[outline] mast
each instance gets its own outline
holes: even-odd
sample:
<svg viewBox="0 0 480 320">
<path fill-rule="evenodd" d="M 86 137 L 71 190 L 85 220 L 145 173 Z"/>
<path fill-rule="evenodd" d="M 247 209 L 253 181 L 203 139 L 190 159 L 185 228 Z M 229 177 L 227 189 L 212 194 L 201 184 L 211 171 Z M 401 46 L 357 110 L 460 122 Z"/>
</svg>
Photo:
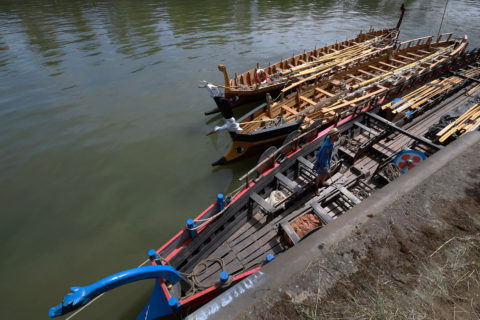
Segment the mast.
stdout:
<svg viewBox="0 0 480 320">
<path fill-rule="evenodd" d="M 405 7 L 403 3 L 400 9 L 401 10 L 401 14 L 397 24 L 396 29 L 399 29 L 402 22 L 405 10 Z"/>
</svg>

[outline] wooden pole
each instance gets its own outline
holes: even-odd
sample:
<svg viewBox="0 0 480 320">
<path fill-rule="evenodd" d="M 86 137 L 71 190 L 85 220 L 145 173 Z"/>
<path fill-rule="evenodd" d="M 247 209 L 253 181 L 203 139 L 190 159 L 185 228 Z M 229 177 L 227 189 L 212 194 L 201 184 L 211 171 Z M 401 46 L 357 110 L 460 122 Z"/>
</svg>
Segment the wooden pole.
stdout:
<svg viewBox="0 0 480 320">
<path fill-rule="evenodd" d="M 446 2 L 443 15 L 441 21 L 438 32 L 437 37 L 439 37 L 440 33 L 444 18 L 448 4 L 448 0 L 446 0 Z"/>
</svg>

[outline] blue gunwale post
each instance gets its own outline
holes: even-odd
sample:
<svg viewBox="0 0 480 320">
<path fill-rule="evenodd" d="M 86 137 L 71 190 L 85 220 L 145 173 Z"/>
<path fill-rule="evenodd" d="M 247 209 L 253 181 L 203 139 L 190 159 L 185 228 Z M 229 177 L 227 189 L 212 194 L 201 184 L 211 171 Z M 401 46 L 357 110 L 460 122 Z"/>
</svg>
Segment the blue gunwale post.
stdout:
<svg viewBox="0 0 480 320">
<path fill-rule="evenodd" d="M 189 234 L 189 235 L 192 239 L 196 237 L 197 235 L 197 230 L 195 229 L 196 227 L 195 223 L 193 219 L 188 219 L 187 222 L 187 227 Z"/>
<path fill-rule="evenodd" d="M 229 279 L 229 273 L 226 271 L 224 270 L 220 272 L 220 279 L 221 283 L 226 283 Z"/>
<path fill-rule="evenodd" d="M 217 201 L 218 211 L 222 211 L 225 207 L 225 202 L 224 195 L 222 193 L 218 193 L 220 194 L 217 194 Z"/>
<path fill-rule="evenodd" d="M 169 307 L 175 312 L 177 312 L 180 308 L 181 306 L 179 302 L 178 298 L 174 297 L 171 297 L 168 302 Z"/>
<path fill-rule="evenodd" d="M 265 259 L 264 262 L 265 264 L 271 262 L 273 259 L 274 261 L 275 256 L 273 254 L 269 253 L 270 254 L 267 254 Z"/>
<path fill-rule="evenodd" d="M 153 263 L 157 264 L 156 260 L 159 259 L 159 256 L 154 249 L 150 249 L 148 252 L 148 254 L 150 261 L 155 262 Z"/>
</svg>

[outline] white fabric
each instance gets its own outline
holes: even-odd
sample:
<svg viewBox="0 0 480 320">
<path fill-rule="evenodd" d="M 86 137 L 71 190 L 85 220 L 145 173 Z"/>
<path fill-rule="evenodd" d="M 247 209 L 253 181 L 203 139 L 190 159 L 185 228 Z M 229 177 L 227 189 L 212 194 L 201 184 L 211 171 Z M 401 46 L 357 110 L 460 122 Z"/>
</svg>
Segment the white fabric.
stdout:
<svg viewBox="0 0 480 320">
<path fill-rule="evenodd" d="M 270 203 L 272 206 L 276 206 L 277 204 L 278 203 L 282 201 L 287 198 L 286 197 L 285 194 L 281 191 L 277 190 L 273 190 L 270 195 L 266 200 L 266 202 Z M 285 204 L 281 204 L 283 205 L 281 206 L 284 210 L 285 207 Z"/>
<path fill-rule="evenodd" d="M 214 131 L 217 132 L 215 131 L 227 130 L 231 132 L 238 132 L 242 131 L 242 130 L 239 124 L 236 122 L 234 117 L 233 117 L 229 119 L 226 119 L 226 123 L 224 125 L 220 126 L 215 126 Z"/>
<path fill-rule="evenodd" d="M 218 97 L 224 96 L 223 95 L 220 89 L 214 85 L 207 82 L 206 87 L 209 93 L 211 98 Z"/>
</svg>

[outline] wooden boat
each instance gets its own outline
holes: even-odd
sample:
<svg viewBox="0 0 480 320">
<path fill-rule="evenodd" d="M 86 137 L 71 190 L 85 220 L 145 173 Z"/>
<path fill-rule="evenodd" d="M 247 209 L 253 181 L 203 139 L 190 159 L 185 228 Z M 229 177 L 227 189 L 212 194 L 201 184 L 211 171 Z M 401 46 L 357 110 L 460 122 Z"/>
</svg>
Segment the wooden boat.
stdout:
<svg viewBox="0 0 480 320">
<path fill-rule="evenodd" d="M 223 107 L 233 108 L 249 101 L 264 100 L 266 94 L 276 95 L 282 89 L 294 82 L 311 76 L 326 69 L 333 71 L 336 65 L 354 57 L 366 54 L 375 49 L 391 45 L 398 39 L 400 26 L 406 9 L 402 3 L 400 16 L 395 28 L 375 31 L 372 27 L 366 34 L 362 32 L 355 38 L 309 51 L 278 62 L 261 68 L 259 63 L 253 68 L 239 75 L 235 74 L 234 78 L 230 79 L 226 67 L 220 64 L 217 69 L 223 73 L 225 84 L 216 86 L 206 82 L 202 87 L 209 86 L 213 87 L 210 93 L 218 107 L 204 113 L 208 115 L 220 112 L 221 106 L 218 100 L 220 92 L 219 87 L 224 89 L 223 98 L 226 103 Z"/>
<path fill-rule="evenodd" d="M 312 169 L 316 151 L 322 143 L 329 128 L 315 127 L 299 136 L 264 158 L 258 165 L 241 178 L 246 184 L 224 200 L 223 195 L 195 219 L 187 221 L 187 226 L 159 249 L 148 252 L 153 266 L 138 268 L 103 279 L 100 283 L 85 287 L 74 287 L 61 304 L 51 309 L 50 316 L 59 316 L 82 306 L 102 292 L 118 284 L 110 282 L 124 279 L 145 278 L 145 272 L 155 279 L 156 284 L 151 298 L 137 319 L 153 319 L 173 313 L 185 312 L 208 301 L 226 289 L 260 269 L 277 255 L 291 247 L 313 232 L 321 232 L 321 228 L 369 196 L 373 190 L 380 188 L 399 175 L 398 167 L 408 171 L 425 158 L 443 147 L 422 136 L 431 124 L 435 123 L 452 105 L 451 100 L 465 95 L 460 89 L 471 85 L 471 79 L 465 79 L 416 108 L 412 114 L 393 123 L 378 115 L 381 110 L 379 99 L 372 98 L 362 102 L 357 112 L 337 122 L 337 127 L 346 139 L 338 146 L 329 187 L 320 189 L 320 195 L 315 196 L 311 187 L 315 175 Z M 451 69 L 468 68 L 480 61 L 480 50 L 460 55 L 456 59 L 437 65 L 423 74 L 418 74 L 383 92 L 382 98 L 386 103 L 397 96 L 404 86 L 414 86 L 425 83 L 433 78 L 447 74 Z M 392 167 L 392 159 L 397 166 Z M 406 147 L 412 150 L 404 151 Z"/>
<path fill-rule="evenodd" d="M 224 156 L 212 164 L 213 166 L 226 163 L 244 156 L 264 150 L 267 146 L 279 144 L 290 134 L 297 130 L 304 130 L 319 122 L 326 126 L 340 117 L 348 116 L 347 110 L 353 110 L 359 103 L 372 97 L 380 95 L 389 88 L 403 79 L 407 79 L 413 75 L 423 73 L 448 59 L 453 58 L 464 51 L 468 43 L 467 36 L 461 39 L 452 39 L 452 33 L 440 35 L 435 42 L 432 36 L 415 39 L 399 43 L 397 47 L 389 47 L 377 50 L 366 55 L 348 60 L 336 66 L 335 73 L 328 69 L 290 85 L 282 90 L 281 97 L 278 102 L 273 102 L 267 94 L 267 103 L 260 106 L 245 115 L 237 121 L 242 131 L 229 132 L 233 142 L 231 146 Z M 221 112 L 226 119 L 234 116 L 228 109 Z M 287 96 L 284 94 L 294 89 L 296 91 Z M 312 81 L 311 85 L 307 84 Z"/>
<path fill-rule="evenodd" d="M 249 70 L 239 75 L 235 73 L 235 77 L 230 80 L 225 65 L 218 65 L 218 69 L 223 73 L 225 82 L 224 87 L 224 97 L 228 101 L 231 108 L 238 106 L 246 102 L 256 100 L 265 99 L 265 93 L 275 95 L 288 85 L 298 80 L 319 72 L 328 68 L 332 69 L 336 65 L 347 60 L 359 55 L 364 55 L 378 48 L 392 45 L 397 38 L 399 33 L 398 29 L 385 29 L 377 31 L 372 29 L 366 33 L 361 33 L 356 37 L 352 39 L 318 48 L 292 57 L 262 68 L 258 63 L 256 67 Z M 204 113 L 207 115 L 220 112 L 218 108 Z"/>
</svg>

